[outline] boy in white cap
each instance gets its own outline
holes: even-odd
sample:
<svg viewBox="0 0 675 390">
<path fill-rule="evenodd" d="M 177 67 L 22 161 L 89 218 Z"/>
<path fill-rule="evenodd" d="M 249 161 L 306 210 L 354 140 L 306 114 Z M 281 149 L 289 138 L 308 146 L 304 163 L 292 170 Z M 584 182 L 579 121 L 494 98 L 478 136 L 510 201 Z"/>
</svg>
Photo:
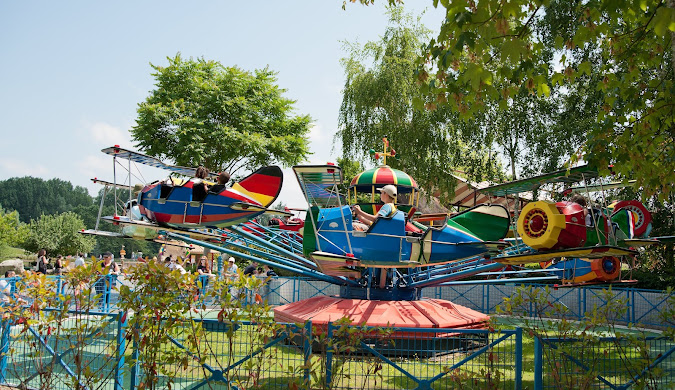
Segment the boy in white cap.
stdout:
<svg viewBox="0 0 675 390">
<path fill-rule="evenodd" d="M 397 209 L 394 203 L 397 195 L 397 188 L 393 185 L 386 185 L 377 189 L 381 194 L 380 199 L 384 204 L 375 216 L 362 210 L 358 205 L 354 206 L 354 210 L 357 217 L 362 221 L 370 225 L 380 216 L 389 217 L 396 213 Z"/>
</svg>

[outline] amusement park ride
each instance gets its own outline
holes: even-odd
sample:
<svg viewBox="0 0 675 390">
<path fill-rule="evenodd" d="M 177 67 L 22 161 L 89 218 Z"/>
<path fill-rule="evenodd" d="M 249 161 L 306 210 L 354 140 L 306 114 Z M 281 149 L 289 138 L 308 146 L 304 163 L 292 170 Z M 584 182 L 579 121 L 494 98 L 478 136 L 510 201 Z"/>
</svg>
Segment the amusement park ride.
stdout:
<svg viewBox="0 0 675 390">
<path fill-rule="evenodd" d="M 130 191 L 121 215 L 98 218 L 122 227 L 118 234 L 94 228 L 81 233 L 152 240 L 162 236 L 205 247 L 340 286 L 340 297 L 316 297 L 274 308 L 275 320 L 282 322 L 302 322 L 311 319 L 314 327 L 322 328 L 332 321 L 347 316 L 355 323 L 377 326 L 459 328 L 486 327 L 488 316 L 445 300 L 424 298 L 420 294 L 424 287 L 469 283 L 474 284 L 487 283 L 561 281 L 563 286 L 621 281 L 622 266 L 629 267 L 638 247 L 673 240 L 673 237 L 647 238 L 651 229 L 649 211 L 638 201 L 615 202 L 603 209 L 586 210 L 578 203 L 538 201 L 530 202 L 520 210 L 515 206 L 512 214 L 505 206 L 484 203 L 450 216 L 444 215 L 440 224 L 424 222 L 435 219 L 416 212 L 420 190 L 412 176 L 386 165 L 386 158 L 396 155 L 384 138 L 384 152 L 374 155 L 384 159 L 383 164 L 354 176 L 346 194 L 340 191 L 344 179 L 340 167 L 333 165 L 299 165 L 293 169 L 309 206 L 304 221 L 285 212 L 269 209 L 279 194 L 284 179 L 278 167 L 264 167 L 229 187 L 211 186 L 205 195 L 198 195 L 194 188 L 194 180 L 178 180 L 174 176 L 139 187 L 137 196 L 131 184 L 131 162 L 140 163 L 169 170 L 175 175 L 194 176 L 196 169 L 167 165 L 152 157 L 115 146 L 101 150 L 113 158 L 114 166 L 123 166 L 117 159 L 128 160 L 128 183 L 121 184 L 93 179 L 114 191 L 117 204 L 117 189 Z M 533 190 L 548 183 L 572 184 L 599 177 L 596 170 L 583 166 L 486 188 L 482 192 L 496 198 Z M 354 206 L 375 215 L 382 206 L 377 200 L 378 189 L 386 185 L 396 186 L 395 214 L 379 218 L 364 230 L 355 227 Z M 264 227 L 251 220 L 264 213 L 277 214 L 273 227 Z M 531 262 L 539 268 L 523 267 Z"/>
</svg>

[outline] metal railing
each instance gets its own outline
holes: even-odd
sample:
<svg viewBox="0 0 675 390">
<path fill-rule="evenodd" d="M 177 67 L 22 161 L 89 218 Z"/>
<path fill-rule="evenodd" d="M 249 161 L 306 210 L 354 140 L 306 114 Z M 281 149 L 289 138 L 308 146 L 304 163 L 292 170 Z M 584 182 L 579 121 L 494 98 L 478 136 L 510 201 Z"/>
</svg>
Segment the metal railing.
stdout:
<svg viewBox="0 0 675 390">
<path fill-rule="evenodd" d="M 666 389 L 675 387 L 675 340 L 665 337 L 647 337 L 643 338 L 625 337 L 593 337 L 582 339 L 535 338 L 535 371 L 534 386 L 535 390 L 576 388 L 627 389 L 633 387 L 653 389 Z"/>
<path fill-rule="evenodd" d="M 428 389 L 433 388 L 453 388 L 460 383 L 466 388 L 521 388 L 523 380 L 522 329 L 496 331 L 480 330 L 389 328 L 387 337 L 377 337 L 372 328 L 348 327 L 361 334 L 357 348 L 346 353 L 335 340 L 344 336 L 335 334 L 337 327 L 316 330 L 308 322 L 303 329 L 291 324 L 278 324 L 274 333 L 264 333 L 256 323 L 242 322 L 233 326 L 213 319 L 199 319 L 209 348 L 191 349 L 186 342 L 190 327 L 174 330 L 169 348 L 177 349 L 189 357 L 187 365 L 178 364 L 170 369 L 178 375 L 172 389 L 196 389 L 211 383 L 223 383 L 241 388 L 287 388 L 289 380 L 299 380 L 298 388 Z M 128 341 L 127 317 L 116 311 L 118 296 L 114 286 L 126 282 L 124 277 L 104 276 L 92 285 L 101 289 L 97 312 L 79 312 L 73 309 L 59 323 L 39 322 L 30 325 L 3 321 L 0 339 L 0 383 L 25 384 L 38 388 L 47 381 L 52 381 L 54 389 L 137 389 L 143 375 L 135 358 L 138 349 Z M 675 342 L 666 338 L 624 336 L 617 338 L 604 338 L 599 335 L 576 345 L 579 340 L 534 337 L 534 384 L 536 389 L 559 388 L 564 381 L 553 378 L 591 381 L 591 388 L 625 389 L 648 380 L 657 385 L 675 383 Z M 663 326 L 658 314 L 666 308 L 669 295 L 656 291 L 633 289 L 613 289 L 611 298 L 596 287 L 552 290 L 549 297 L 569 308 L 569 317 L 582 319 L 585 311 L 614 298 L 628 301 L 628 310 L 617 322 L 639 323 L 653 327 Z M 517 286 L 449 286 L 424 289 L 425 296 L 446 299 L 479 311 L 492 313 L 503 298 L 513 294 Z M 315 296 L 337 294 L 337 287 L 328 283 L 301 278 L 272 278 L 256 292 L 273 305 L 289 303 Z M 207 276 L 202 276 L 200 296 L 205 296 L 210 284 Z M 61 294 L 72 294 L 57 277 L 55 286 Z M 12 279 L 11 290 L 18 279 Z"/>
<path fill-rule="evenodd" d="M 366 389 L 415 389 L 448 388 L 469 381 L 473 388 L 520 389 L 522 384 L 522 333 L 520 329 L 505 331 L 398 328 L 386 329 L 386 335 L 376 328 L 334 326 L 330 323 L 327 329 L 316 329 L 309 322 L 302 327 L 292 324 L 277 324 L 273 327 L 261 327 L 259 323 L 243 322 L 233 325 L 210 319 L 196 320 L 204 331 L 200 336 L 200 348 L 188 347 L 193 326 L 184 324 L 182 329 L 167 330 L 171 335 L 171 342 L 163 347 L 165 352 L 190 358 L 165 365 L 164 372 L 175 373 L 172 378 L 161 375 L 157 378 L 158 388 L 166 388 L 171 381 L 173 389 L 219 388 L 289 388 L 289 382 L 295 382 L 297 388 Z M 120 314 L 90 313 L 85 317 L 73 312 L 69 320 L 73 326 L 47 335 L 39 327 L 3 324 L 0 383 L 40 388 L 61 389 L 92 389 L 136 390 L 145 376 L 138 364 L 136 346 L 126 342 L 127 331 L 126 316 Z M 354 330 L 359 332 L 353 340 Z"/>
</svg>

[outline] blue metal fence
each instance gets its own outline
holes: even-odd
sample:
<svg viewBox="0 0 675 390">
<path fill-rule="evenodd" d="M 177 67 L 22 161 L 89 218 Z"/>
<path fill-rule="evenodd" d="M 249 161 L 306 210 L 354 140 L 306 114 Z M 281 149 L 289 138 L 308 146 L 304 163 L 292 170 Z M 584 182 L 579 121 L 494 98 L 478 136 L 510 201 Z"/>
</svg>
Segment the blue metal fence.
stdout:
<svg viewBox="0 0 675 390">
<path fill-rule="evenodd" d="M 294 382 L 298 388 L 428 389 L 435 388 L 452 388 L 461 383 L 466 388 L 520 389 L 522 385 L 522 333 L 519 329 L 506 331 L 398 328 L 388 329 L 386 335 L 375 328 L 329 326 L 327 330 L 316 329 L 309 323 L 302 327 L 291 324 L 277 324 L 269 328 L 258 323 L 242 322 L 234 326 L 214 320 L 202 319 L 195 322 L 200 325 L 200 344 L 190 347 L 188 339 L 195 336 L 193 324 L 171 330 L 171 342 L 163 347 L 163 353 L 187 357 L 163 367 L 165 373 L 174 373 L 171 378 L 161 374 L 157 379 L 158 387 L 178 389 L 219 388 L 289 388 L 289 383 Z M 0 375 L 2 383 L 38 388 L 61 389 L 137 389 L 145 376 L 134 358 L 138 358 L 137 348 L 126 344 L 126 318 L 121 314 L 90 313 L 86 316 L 71 312 L 71 326 L 47 334 L 42 326 L 5 325 L 2 348 L 9 353 L 3 354 Z M 355 345 L 348 339 L 353 329 L 358 331 Z"/>
<path fill-rule="evenodd" d="M 191 329 L 175 330 L 170 344 L 164 347 L 185 354 L 187 363 L 177 363 L 169 368 L 177 374 L 174 389 L 227 388 L 232 385 L 241 388 L 288 388 L 289 381 L 296 381 L 299 388 L 317 387 L 378 389 L 383 388 L 404 389 L 469 388 L 520 389 L 523 381 L 522 332 L 520 328 L 498 332 L 484 330 L 390 329 L 394 336 L 384 338 L 372 337 L 366 332 L 356 349 L 344 354 L 332 340 L 341 338 L 333 327 L 318 333 L 308 323 L 304 329 L 291 324 L 280 324 L 278 330 L 261 329 L 260 324 L 243 322 L 234 328 L 217 320 L 203 319 L 197 321 L 205 331 L 203 340 L 209 348 L 191 349 L 186 338 Z M 23 383 L 38 388 L 69 389 L 73 388 L 135 390 L 144 376 L 138 365 L 132 363 L 138 356 L 138 349 L 127 341 L 128 332 L 125 317 L 115 312 L 118 296 L 113 286 L 125 283 L 124 278 L 106 277 L 99 312 L 80 313 L 72 310 L 65 319 L 57 323 L 45 320 L 28 327 L 23 324 L 1 323 L 0 348 L 0 383 Z M 574 347 L 574 340 L 535 339 L 535 358 L 534 383 L 537 389 L 561 388 L 557 377 L 588 379 L 587 371 L 597 373 L 589 379 L 594 388 L 624 389 L 646 380 L 658 384 L 675 383 L 675 342 L 664 338 L 629 339 L 595 337 L 582 348 Z M 468 286 L 427 287 L 423 295 L 447 300 L 491 314 L 503 299 L 513 294 L 517 286 Z M 662 325 L 659 313 L 666 307 L 669 296 L 661 292 L 635 289 L 613 289 L 611 298 L 626 301 L 629 309 L 616 321 L 642 324 L 654 327 Z M 274 278 L 259 292 L 274 306 L 319 295 L 338 294 L 337 287 L 327 283 L 300 278 Z M 599 289 L 576 288 L 551 291 L 551 298 L 569 309 L 569 317 L 580 319 L 595 305 L 603 305 L 608 296 Z M 74 293 L 58 283 L 59 290 L 65 294 Z M 170 378 L 160 377 L 160 383 L 167 384 Z M 209 285 L 202 280 L 202 294 Z M 639 356 L 629 348 L 644 352 Z M 586 354 L 576 355 L 579 350 L 586 350 Z"/>
<path fill-rule="evenodd" d="M 534 390 L 553 389 L 583 388 L 594 389 L 628 389 L 636 385 L 640 388 L 659 389 L 666 389 L 675 387 L 675 341 L 666 337 L 633 338 L 629 337 L 590 337 L 583 339 L 535 338 L 535 371 Z"/>
</svg>

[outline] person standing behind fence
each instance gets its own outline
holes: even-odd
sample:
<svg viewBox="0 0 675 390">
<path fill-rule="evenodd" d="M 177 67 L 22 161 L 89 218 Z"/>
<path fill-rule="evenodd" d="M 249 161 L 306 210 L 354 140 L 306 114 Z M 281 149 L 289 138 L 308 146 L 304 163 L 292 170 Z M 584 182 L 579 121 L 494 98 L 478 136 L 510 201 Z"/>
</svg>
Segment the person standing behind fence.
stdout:
<svg viewBox="0 0 675 390">
<path fill-rule="evenodd" d="M 74 267 L 78 267 L 86 265 L 85 264 L 85 262 L 83 253 L 78 253 L 76 258 L 74 262 Z"/>
<path fill-rule="evenodd" d="M 274 277 L 278 276 L 274 270 L 269 266 L 265 264 L 264 267 L 264 275 L 267 277 Z"/>
<path fill-rule="evenodd" d="M 243 274 L 246 276 L 254 276 L 258 267 L 258 263 L 254 261 L 244 269 Z"/>
<path fill-rule="evenodd" d="M 234 281 L 238 279 L 238 268 L 233 257 L 228 258 L 228 267 L 226 270 L 225 276 L 231 281 Z"/>
<path fill-rule="evenodd" d="M 49 262 L 48 258 L 46 257 L 46 253 L 45 249 L 40 249 L 38 253 L 37 266 L 37 273 L 39 273 L 45 275 L 47 274 L 47 266 Z"/>
<path fill-rule="evenodd" d="M 5 279 L 0 280 L 0 302 L 6 304 L 10 303 L 10 298 L 12 290 L 12 285 L 11 281 L 6 279 L 15 277 L 15 272 L 10 270 L 5 272 Z"/>
<path fill-rule="evenodd" d="M 100 295 L 99 303 L 105 311 L 110 301 L 110 288 L 107 284 L 107 281 L 113 281 L 106 275 L 119 275 L 120 271 L 118 265 L 114 262 L 114 258 L 112 252 L 107 252 L 103 254 L 103 259 L 101 263 L 101 272 L 99 278 L 95 284 L 96 295 Z"/>
<path fill-rule="evenodd" d="M 57 275 L 62 275 L 62 271 L 64 266 L 63 263 L 63 257 L 62 255 L 58 255 L 55 261 L 54 266 L 54 274 Z"/>
</svg>

